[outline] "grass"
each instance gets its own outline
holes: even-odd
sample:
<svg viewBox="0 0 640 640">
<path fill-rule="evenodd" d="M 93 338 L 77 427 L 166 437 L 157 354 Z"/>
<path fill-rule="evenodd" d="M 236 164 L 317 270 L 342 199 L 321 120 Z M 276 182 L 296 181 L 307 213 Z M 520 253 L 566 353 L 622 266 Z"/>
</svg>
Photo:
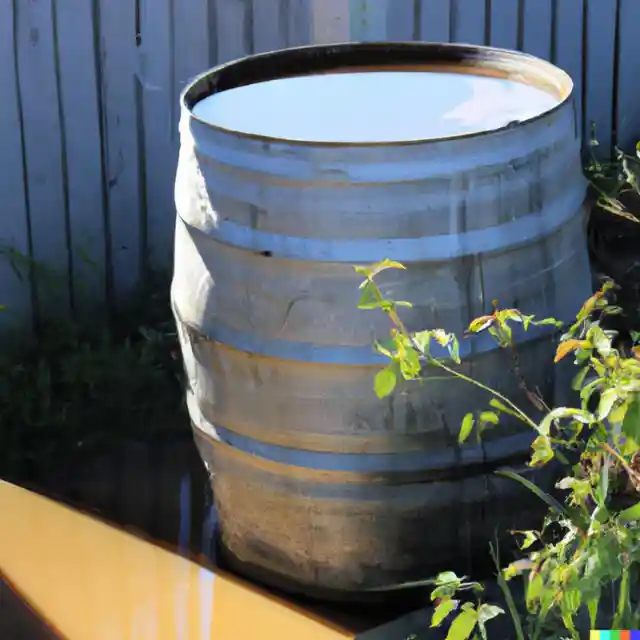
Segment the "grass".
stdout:
<svg viewBox="0 0 640 640">
<path fill-rule="evenodd" d="M 119 314 L 111 328 L 98 331 L 85 325 L 58 322 L 43 325 L 36 340 L 28 344 L 17 343 L 3 347 L 0 357 L 0 477 L 30 481 L 40 479 L 58 470 L 81 451 L 99 450 L 125 440 L 148 441 L 178 432 L 187 432 L 189 423 L 183 401 L 182 368 L 168 297 L 168 279 L 161 279 L 137 293 L 131 304 Z"/>
</svg>

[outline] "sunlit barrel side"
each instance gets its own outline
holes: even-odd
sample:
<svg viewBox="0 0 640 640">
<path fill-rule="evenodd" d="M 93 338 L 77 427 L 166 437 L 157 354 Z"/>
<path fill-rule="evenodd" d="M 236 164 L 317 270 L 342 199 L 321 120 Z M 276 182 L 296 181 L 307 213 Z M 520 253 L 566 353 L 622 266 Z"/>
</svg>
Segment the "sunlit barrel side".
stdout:
<svg viewBox="0 0 640 640">
<path fill-rule="evenodd" d="M 485 408 L 489 398 L 476 388 L 434 377 L 424 384 L 404 383 L 390 398 L 379 400 L 373 392 L 373 377 L 384 361 L 372 348 L 373 339 L 389 335 L 385 314 L 357 309 L 359 277 L 351 266 L 390 258 L 406 264 L 407 271 L 387 271 L 378 279 L 386 294 L 415 304 L 402 315 L 409 329 L 441 327 L 462 335 L 470 319 L 490 311 L 492 300 L 541 316 L 571 319 L 591 289 L 583 231 L 585 190 L 570 78 L 552 65 L 523 54 L 461 45 L 373 43 L 309 47 L 260 55 L 223 65 L 197 78 L 184 92 L 180 158 L 176 183 L 177 220 L 172 298 L 189 382 L 189 409 L 201 455 L 210 470 L 226 549 L 244 569 L 272 582 L 337 591 L 359 591 L 423 578 L 437 568 L 468 567 L 479 551 L 484 554 L 496 528 L 509 528 L 513 514 L 527 510 L 532 499 L 518 486 L 493 474 L 494 468 L 526 462 L 532 434 L 509 421 L 486 433 L 483 445 L 456 443 L 463 414 Z M 377 71 L 382 70 L 449 72 L 523 82 L 555 97 L 554 105 L 537 116 L 486 131 L 437 138 L 343 142 L 284 139 L 226 129 L 194 116 L 194 106 L 209 95 L 270 79 L 335 71 Z M 462 342 L 463 370 L 529 408 L 507 354 L 498 351 L 490 338 Z M 520 374 L 552 404 L 563 386 L 551 364 L 553 339 L 546 328 L 519 337 Z"/>
</svg>

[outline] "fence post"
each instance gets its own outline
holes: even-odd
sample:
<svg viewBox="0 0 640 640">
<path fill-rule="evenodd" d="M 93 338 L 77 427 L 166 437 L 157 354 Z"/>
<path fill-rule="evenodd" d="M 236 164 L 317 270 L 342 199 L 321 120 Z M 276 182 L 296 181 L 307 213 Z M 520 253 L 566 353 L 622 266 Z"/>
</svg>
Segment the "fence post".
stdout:
<svg viewBox="0 0 640 640">
<path fill-rule="evenodd" d="M 388 0 L 350 0 L 350 39 L 356 41 L 382 41 L 388 39 L 387 18 L 388 4 Z"/>
<path fill-rule="evenodd" d="M 350 31 L 350 13 L 349 0 L 312 0 L 312 20 L 313 24 L 312 33 L 312 40 L 314 44 L 319 44 L 345 42 L 351 40 Z"/>
</svg>

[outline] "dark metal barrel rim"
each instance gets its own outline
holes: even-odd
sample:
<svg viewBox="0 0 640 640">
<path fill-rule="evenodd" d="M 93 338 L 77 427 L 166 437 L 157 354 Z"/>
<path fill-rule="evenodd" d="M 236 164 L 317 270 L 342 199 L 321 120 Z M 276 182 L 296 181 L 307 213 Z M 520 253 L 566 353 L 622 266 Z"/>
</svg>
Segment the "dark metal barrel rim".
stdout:
<svg viewBox="0 0 640 640">
<path fill-rule="evenodd" d="M 277 338 L 269 338 L 223 326 L 220 322 L 213 326 L 208 336 L 183 321 L 197 348 L 207 343 L 213 348 L 217 345 L 255 355 L 277 359 L 312 364 L 373 367 L 377 368 L 388 363 L 388 358 L 375 352 L 373 344 L 362 346 L 321 345 L 305 342 L 298 342 Z M 459 354 L 462 359 L 482 354 L 496 349 L 495 339 L 486 333 L 481 333 L 461 342 Z M 550 325 L 532 326 L 526 332 L 521 326 L 515 325 L 513 329 L 514 338 L 520 342 L 536 340 L 552 336 L 558 329 Z M 433 357 L 451 359 L 448 350 L 434 343 L 430 352 Z"/>
<path fill-rule="evenodd" d="M 405 146 L 484 136 L 530 123 L 549 116 L 570 100 L 573 92 L 573 82 L 567 73 L 552 64 L 528 54 L 490 47 L 456 44 L 401 42 L 368 42 L 305 46 L 254 55 L 222 64 L 199 75 L 186 87 L 181 96 L 181 103 L 193 119 L 208 127 L 227 134 L 269 142 L 285 142 L 289 145 L 319 147 L 372 147 Z M 292 140 L 233 131 L 207 123 L 192 113 L 194 105 L 212 94 L 260 82 L 289 77 L 358 69 L 362 71 L 378 69 L 397 70 L 408 66 L 425 69 L 439 63 L 459 66 L 466 64 L 477 74 L 481 74 L 483 69 L 488 69 L 506 79 L 513 78 L 550 92 L 555 91 L 559 101 L 554 107 L 517 124 L 510 123 L 500 128 L 454 136 L 393 142 L 323 142 Z"/>
<path fill-rule="evenodd" d="M 536 216 L 521 217 L 498 226 L 469 231 L 455 235 L 408 238 L 359 239 L 355 240 L 300 238 L 262 231 L 223 220 L 205 234 L 214 240 L 235 247 L 285 259 L 321 262 L 347 262 L 351 264 L 374 262 L 393 250 L 393 258 L 404 264 L 419 262 L 442 262 L 479 254 L 501 253 L 532 243 L 550 235 L 574 221 L 576 211 L 581 210 L 583 199 L 577 187 L 572 192 L 569 188 L 563 197 Z M 504 241 L 504 237 L 514 238 L 510 244 Z M 181 218 L 190 229 L 197 229 Z"/>
<path fill-rule="evenodd" d="M 424 454 L 357 454 L 323 453 L 290 449 L 249 439 L 219 428 L 217 430 L 217 439 L 197 425 L 192 424 L 195 440 L 201 446 L 217 448 L 218 452 L 241 465 L 250 465 L 256 472 L 273 476 L 272 482 L 289 482 L 294 478 L 302 491 L 302 485 L 307 484 L 316 498 L 322 487 L 333 493 L 329 488 L 334 487 L 340 495 L 345 496 L 345 487 L 352 485 L 370 485 L 374 495 L 378 497 L 381 485 L 391 487 L 442 481 L 458 481 L 493 472 L 499 466 L 522 466 L 530 457 L 530 445 L 533 438 L 532 433 L 527 431 L 507 438 L 502 438 L 493 442 L 499 449 L 494 456 L 485 456 L 482 449 L 470 447 L 468 460 L 461 464 L 456 462 L 457 455 L 454 450 L 446 457 L 440 449 L 435 455 Z M 363 498 L 362 489 L 358 489 L 358 495 Z M 283 466 L 288 470 L 283 478 Z M 402 459 L 412 464 L 403 465 Z"/>
</svg>

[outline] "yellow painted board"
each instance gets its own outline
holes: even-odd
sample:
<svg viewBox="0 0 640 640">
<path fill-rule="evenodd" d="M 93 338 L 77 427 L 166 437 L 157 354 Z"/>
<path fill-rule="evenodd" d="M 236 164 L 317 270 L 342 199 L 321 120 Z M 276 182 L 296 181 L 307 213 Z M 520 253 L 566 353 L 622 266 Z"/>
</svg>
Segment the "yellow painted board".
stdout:
<svg viewBox="0 0 640 640">
<path fill-rule="evenodd" d="M 49 499 L 0 480 L 0 573 L 38 614 L 66 640 L 338 640 L 354 636 L 233 577 L 219 573 Z"/>
</svg>

